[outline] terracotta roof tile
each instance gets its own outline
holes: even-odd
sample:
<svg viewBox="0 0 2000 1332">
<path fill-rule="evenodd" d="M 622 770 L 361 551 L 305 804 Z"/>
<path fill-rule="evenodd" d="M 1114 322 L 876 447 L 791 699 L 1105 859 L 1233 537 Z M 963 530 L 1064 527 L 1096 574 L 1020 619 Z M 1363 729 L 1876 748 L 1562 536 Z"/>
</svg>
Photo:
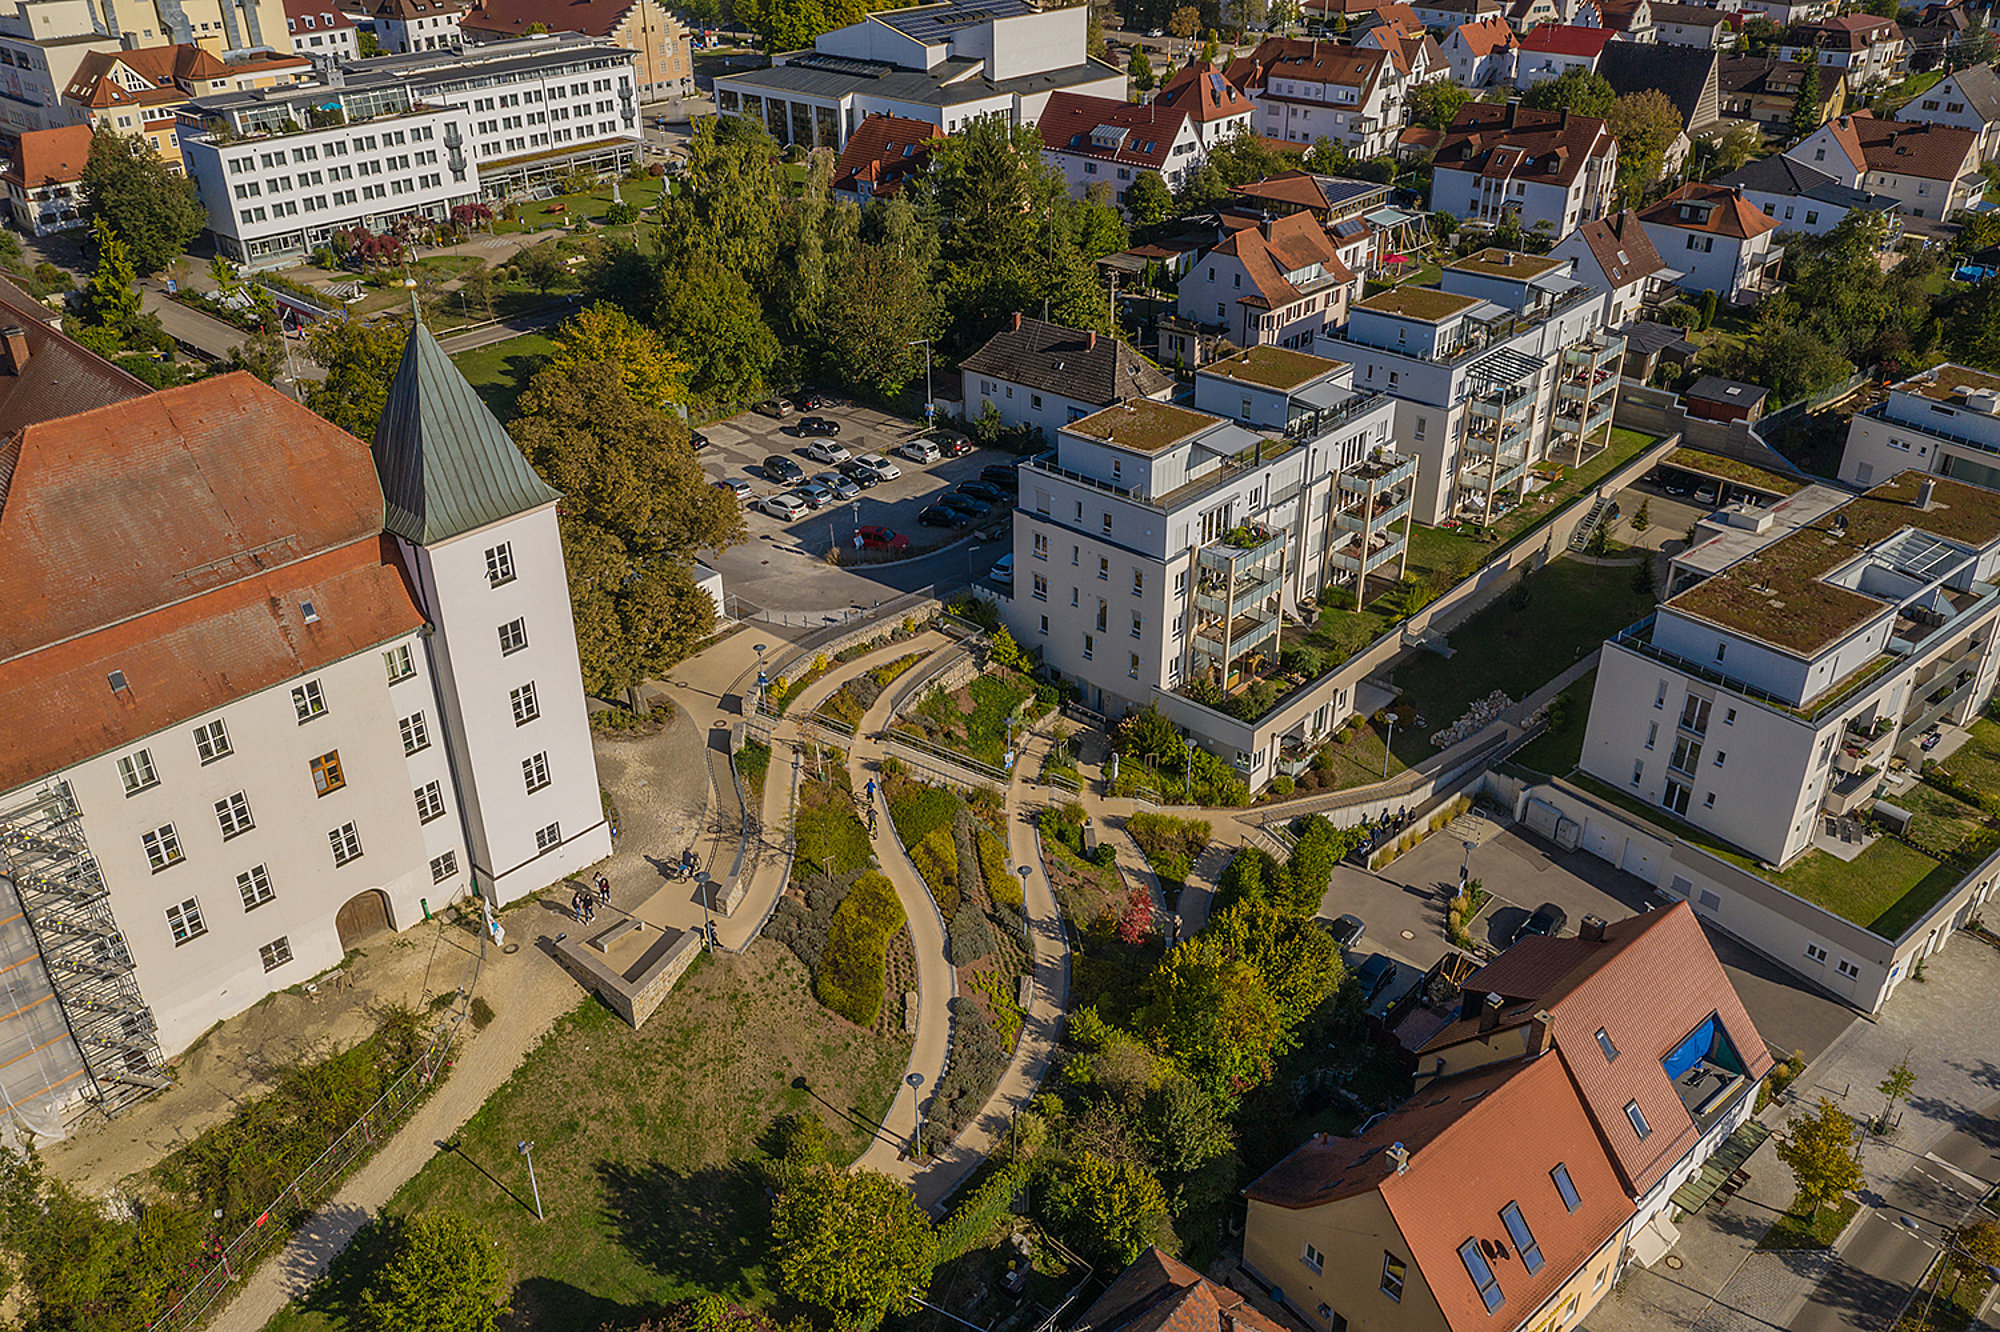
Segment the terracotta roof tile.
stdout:
<svg viewBox="0 0 2000 1332">
<path fill-rule="evenodd" d="M 330 0 L 284 0 L 284 9 L 289 20 L 301 21 L 309 17 L 313 20 L 314 30 L 325 31 L 355 27 L 353 20 Z"/>
<path fill-rule="evenodd" d="M 1252 1332 L 1286 1332 L 1279 1325 L 1255 1309 L 1238 1293 L 1203 1277 L 1192 1268 L 1163 1253 L 1156 1246 L 1148 1248 L 1114 1280 L 1074 1326 L 1071 1332 L 1233 1332 L 1237 1327 Z"/>
<path fill-rule="evenodd" d="M 926 169 L 931 145 L 945 136 L 936 124 L 880 113 L 868 115 L 849 138 L 835 167 L 831 183 L 834 189 L 856 190 L 858 183 L 868 183 L 870 198 L 893 194 L 903 180 Z"/>
<path fill-rule="evenodd" d="M 1626 211 L 1585 223 L 1579 229 L 1583 240 L 1613 288 L 1620 287 L 1665 270 L 1666 266 L 1640 223 L 1636 211 Z"/>
<path fill-rule="evenodd" d="M 632 0 L 485 0 L 465 14 L 461 21 L 462 28 L 497 32 L 518 37 L 538 22 L 552 32 L 572 31 L 600 37 L 609 36 L 618 28 L 632 8 Z"/>
<path fill-rule="evenodd" d="M 1067 92 L 1052 93 L 1037 125 L 1045 150 L 1127 164 L 1157 171 L 1165 165 L 1188 120 L 1188 110 L 1156 104 L 1135 104 Z M 1100 127 L 1122 132 L 1115 147 L 1102 146 L 1094 140 Z"/>
<path fill-rule="evenodd" d="M 1304 81 L 1372 89 L 1388 59 L 1385 51 L 1311 39 L 1273 37 L 1262 42 L 1250 53 L 1233 60 L 1226 69 L 1229 80 L 1248 94 L 1266 89 L 1269 77 L 1274 73 Z"/>
<path fill-rule="evenodd" d="M 1272 309 L 1299 299 L 1302 293 L 1285 275 L 1318 263 L 1339 282 L 1353 283 L 1355 276 L 1340 259 L 1337 249 L 1313 214 L 1304 211 L 1264 221 L 1225 215 L 1221 221 L 1232 233 L 1216 246 L 1215 252 L 1235 256 L 1242 262 L 1257 292 L 1238 299 Z"/>
<path fill-rule="evenodd" d="M 19 136 L 17 159 L 4 174 L 5 179 L 34 188 L 50 182 L 71 183 L 80 180 L 89 152 L 94 130 L 87 123 L 47 129 L 25 131 Z"/>
<path fill-rule="evenodd" d="M 1557 54 L 1580 57 L 1596 57 L 1616 35 L 1609 28 L 1591 28 L 1568 25 L 1543 24 L 1523 37 L 1520 48 L 1525 52 Z"/>
<path fill-rule="evenodd" d="M 1492 16 L 1475 22 L 1459 25 L 1454 32 L 1470 54 L 1476 57 L 1483 57 L 1516 45 L 1513 31 L 1503 18 Z"/>
<path fill-rule="evenodd" d="M 1572 185 L 1592 158 L 1615 152 L 1615 141 L 1602 119 L 1482 103 L 1467 103 L 1439 143 L 1434 158 L 1435 167 L 1501 178 Z"/>
<path fill-rule="evenodd" d="M 1972 130 L 1936 124 L 1910 123 L 1880 119 L 1866 112 L 1839 118 L 1851 126 L 1867 170 L 1953 182 L 1979 166 L 1978 135 Z"/>
<path fill-rule="evenodd" d="M 1645 223 L 1745 240 L 1777 230 L 1779 223 L 1745 200 L 1734 190 L 1720 186 L 1692 182 L 1677 188 L 1638 214 Z"/>
<path fill-rule="evenodd" d="M 1198 123 L 1202 124 L 1251 114 L 1252 104 L 1223 74 L 1219 67 L 1197 60 L 1189 64 L 1164 86 L 1154 99 L 1157 104 L 1184 111 Z"/>
</svg>

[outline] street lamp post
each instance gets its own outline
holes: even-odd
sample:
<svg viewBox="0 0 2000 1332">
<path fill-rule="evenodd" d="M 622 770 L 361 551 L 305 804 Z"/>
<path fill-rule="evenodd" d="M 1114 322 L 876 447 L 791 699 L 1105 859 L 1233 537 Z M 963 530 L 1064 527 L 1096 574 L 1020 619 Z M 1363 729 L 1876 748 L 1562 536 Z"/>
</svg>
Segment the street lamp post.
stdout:
<svg viewBox="0 0 2000 1332">
<path fill-rule="evenodd" d="M 1387 736 L 1385 740 L 1385 753 L 1383 771 L 1383 779 L 1386 780 L 1389 774 L 1389 767 L 1395 720 L 1395 713 L 1388 713 Z"/>
<path fill-rule="evenodd" d="M 1028 951 L 1030 966 L 1032 971 L 1032 956 L 1028 917 L 1025 900 L 1028 882 L 1032 872 L 1029 865 L 1021 865 L 1016 871 L 1022 882 L 1023 899 L 1021 915 L 1023 930 L 1023 941 L 1024 951 Z"/>
<path fill-rule="evenodd" d="M 760 714 L 763 710 L 764 692 L 767 686 L 767 680 L 764 668 L 764 657 L 767 650 L 767 643 L 756 643 L 753 648 L 758 653 L 757 700 L 757 710 Z"/>
<path fill-rule="evenodd" d="M 699 871 L 695 876 L 698 894 L 701 900 L 704 918 L 704 947 L 706 951 L 713 952 L 714 944 L 714 936 L 710 913 L 709 897 L 712 884 L 711 875 L 705 871 Z"/>
<path fill-rule="evenodd" d="M 906 346 L 922 345 L 925 351 L 926 402 L 925 411 L 926 425 L 934 419 L 935 407 L 932 391 L 931 366 L 931 338 L 921 338 L 907 341 Z"/>
<path fill-rule="evenodd" d="M 912 1090 L 914 1122 L 912 1154 L 914 1159 L 921 1159 L 922 1154 L 921 1147 L 922 1116 L 920 1094 L 919 1090 L 925 1079 L 922 1073 L 913 1071 L 907 1074 L 905 1080 Z"/>
<path fill-rule="evenodd" d="M 1459 892 L 1463 896 L 1469 882 L 1469 856 L 1478 844 L 1468 839 L 1462 842 L 1464 853 L 1459 880 Z"/>
<path fill-rule="evenodd" d="M 538 1222 L 545 1219 L 532 1157 L 533 1144 L 531 1140 L 522 1140 L 517 1145 L 517 1151 L 526 1158 Z"/>
</svg>

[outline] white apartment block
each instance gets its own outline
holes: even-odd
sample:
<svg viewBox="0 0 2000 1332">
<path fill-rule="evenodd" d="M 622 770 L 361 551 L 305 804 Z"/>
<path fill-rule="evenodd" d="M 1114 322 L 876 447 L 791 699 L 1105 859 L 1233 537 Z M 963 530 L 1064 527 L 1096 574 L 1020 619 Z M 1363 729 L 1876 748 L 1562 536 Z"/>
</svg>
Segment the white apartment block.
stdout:
<svg viewBox="0 0 2000 1332">
<path fill-rule="evenodd" d="M 421 327 L 395 376 L 374 451 L 243 373 L 26 425 L 0 528 L 13 615 L 0 615 L 0 691 L 14 720 L 0 773 L 0 893 L 14 909 L 0 928 L 21 1010 L 0 1018 L 0 1049 L 37 1049 L 9 1080 L 9 1103 L 51 1112 L 87 1100 L 109 1109 L 166 1080 L 163 1065 L 215 1023 L 338 964 L 347 951 L 474 891 L 497 903 L 526 895 L 608 854 L 553 508 L 557 501 Z M 2 329 L 10 365 L 21 365 L 27 340 Z M 86 526 L 48 521 L 86 507 L 102 520 Z"/>
<path fill-rule="evenodd" d="M 1482 522 L 1508 510 L 1525 493 L 1532 467 L 1547 458 L 1579 462 L 1602 449 L 1615 407 L 1623 340 L 1605 330 L 1605 294 L 1574 278 L 1574 261 L 1489 249 L 1448 266 L 1438 288 L 1397 287 L 1355 304 L 1344 329 L 1321 334 L 1319 351 L 1351 363 L 1357 389 L 1386 393 L 1396 400 L 1398 447 L 1421 460 L 1414 509 L 1417 521 L 1433 525 L 1453 515 Z"/>
<path fill-rule="evenodd" d="M 1204 747 L 1235 764 L 1255 789 L 1276 774 L 1283 742 L 1323 736 L 1351 715 L 1352 699 L 1329 678 L 1297 689 L 1256 722 L 1241 721 L 1179 693 L 1197 679 L 1235 693 L 1278 657 L 1281 616 L 1309 602 L 1374 594 L 1401 576 L 1417 461 L 1394 451 L 1392 402 L 1381 394 L 1355 389 L 1351 367 L 1296 351 L 1261 346 L 1198 370 L 1191 408 L 1135 397 L 1060 428 L 1051 451 L 1023 464 L 1014 527 L 1015 583 L 1002 615 L 1019 642 L 1039 648 L 1051 670 L 1082 688 L 1087 706 L 1113 717 L 1155 702 Z"/>
<path fill-rule="evenodd" d="M 1474 224 L 1492 226 L 1511 212 L 1523 228 L 1556 240 L 1611 211 L 1619 146 L 1601 118 L 1527 110 L 1512 101 L 1504 106 L 1474 103 L 1464 108 L 1435 151 L 1430 207 Z"/>
<path fill-rule="evenodd" d="M 1841 482 L 1862 488 L 1910 468 L 2000 491 L 2000 376 L 1948 363 L 1895 384 L 1884 401 L 1853 415 L 1838 474 Z"/>
<path fill-rule="evenodd" d="M 1228 66 L 1228 76 L 1255 104 L 1250 128 L 1266 138 L 1309 146 L 1324 136 L 1358 157 L 1376 157 L 1392 150 L 1403 128 L 1406 79 L 1385 50 L 1303 39 L 1272 38 Z"/>
</svg>

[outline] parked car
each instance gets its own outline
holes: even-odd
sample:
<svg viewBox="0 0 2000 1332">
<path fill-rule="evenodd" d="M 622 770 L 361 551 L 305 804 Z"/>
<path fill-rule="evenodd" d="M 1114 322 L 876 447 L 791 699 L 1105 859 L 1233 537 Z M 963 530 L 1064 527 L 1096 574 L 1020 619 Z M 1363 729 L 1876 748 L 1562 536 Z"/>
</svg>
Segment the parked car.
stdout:
<svg viewBox="0 0 2000 1332">
<path fill-rule="evenodd" d="M 710 440 L 701 431 L 691 431 L 690 435 L 691 449 L 697 452 L 707 449 L 710 445 Z"/>
<path fill-rule="evenodd" d="M 803 437 L 818 437 L 829 438 L 839 436 L 841 427 L 838 422 L 826 417 L 818 416 L 808 416 L 800 419 L 796 427 L 797 433 Z"/>
<path fill-rule="evenodd" d="M 1341 914 L 1328 927 L 1328 931 L 1336 945 L 1343 950 L 1350 950 L 1359 943 L 1365 932 L 1364 923 L 1357 917 L 1351 914 Z"/>
<path fill-rule="evenodd" d="M 812 509 L 816 510 L 836 501 L 835 493 L 823 484 L 815 480 L 807 479 L 795 486 L 792 492 L 802 498 Z"/>
<path fill-rule="evenodd" d="M 1011 552 L 1001 557 L 990 570 L 990 576 L 993 581 L 1004 586 L 1011 586 L 1014 578 L 1014 556 Z"/>
<path fill-rule="evenodd" d="M 1566 912 L 1556 904 L 1545 902 L 1516 929 L 1513 936 L 1515 941 L 1530 935 L 1538 935 L 1546 937 L 1559 937 L 1567 924 Z"/>
<path fill-rule="evenodd" d="M 977 521 L 985 513 L 984 506 L 969 498 L 954 493 L 950 493 L 939 497 L 935 503 L 937 507 L 943 507 L 961 515 L 961 520 L 967 522 Z"/>
<path fill-rule="evenodd" d="M 766 514 L 783 522 L 793 521 L 806 515 L 810 507 L 801 499 L 789 491 L 762 497 L 756 501 L 756 507 Z"/>
<path fill-rule="evenodd" d="M 844 446 L 827 439 L 816 439 L 805 446 L 804 451 L 808 457 L 823 463 L 835 464 L 848 460 L 852 455 Z"/>
<path fill-rule="evenodd" d="M 1001 488 L 983 481 L 972 480 L 959 483 L 955 488 L 955 493 L 966 495 L 990 505 L 998 502 L 1004 498 L 1007 492 Z"/>
<path fill-rule="evenodd" d="M 932 505 L 920 511 L 916 519 L 920 525 L 935 527 L 956 527 L 967 521 L 967 516 L 955 509 L 940 505 Z"/>
<path fill-rule="evenodd" d="M 792 484 L 804 479 L 805 473 L 802 467 L 791 459 L 782 455 L 770 455 L 763 461 L 762 470 L 767 478 L 782 484 Z"/>
<path fill-rule="evenodd" d="M 910 547 L 909 538 L 890 529 L 879 525 L 864 525 L 856 529 L 862 549 L 883 550 L 894 552 L 907 551 Z"/>
<path fill-rule="evenodd" d="M 1395 976 L 1396 962 L 1385 953 L 1374 953 L 1365 959 L 1356 971 L 1356 980 L 1362 991 L 1362 1002 L 1364 1006 L 1373 1001 Z"/>
<path fill-rule="evenodd" d="M 943 457 L 955 458 L 967 455 L 973 451 L 974 446 L 970 440 L 963 436 L 952 434 L 941 434 L 937 440 Z"/>
<path fill-rule="evenodd" d="M 1019 491 L 1019 477 L 1018 466 L 1011 464 L 989 464 L 981 468 L 980 481 L 999 486 L 1009 491 Z"/>
<path fill-rule="evenodd" d="M 872 471 L 879 480 L 894 480 L 901 476 L 900 468 L 893 462 L 879 453 L 864 453 L 853 460 L 854 464 Z"/>
<path fill-rule="evenodd" d="M 939 460 L 943 455 L 936 442 L 922 436 L 906 441 L 893 450 L 897 455 L 920 464 L 928 464 Z"/>
<path fill-rule="evenodd" d="M 782 420 L 790 415 L 791 409 L 784 401 L 777 399 L 766 399 L 755 404 L 752 410 L 758 414 L 774 419 Z"/>
<path fill-rule="evenodd" d="M 715 488 L 730 492 L 742 503 L 748 503 L 756 497 L 749 483 L 740 479 L 726 478 L 714 482 Z"/>
<path fill-rule="evenodd" d="M 839 500 L 844 502 L 858 497 L 861 488 L 850 480 L 834 471 L 825 471 L 813 475 L 811 480 L 825 486 Z"/>
<path fill-rule="evenodd" d="M 791 395 L 791 402 L 799 410 L 805 412 L 819 411 L 829 405 L 824 396 L 815 389 L 803 388 Z"/>
<path fill-rule="evenodd" d="M 854 459 L 850 459 L 839 464 L 837 469 L 840 475 L 858 487 L 866 489 L 880 483 L 882 479 L 875 470 Z"/>
</svg>

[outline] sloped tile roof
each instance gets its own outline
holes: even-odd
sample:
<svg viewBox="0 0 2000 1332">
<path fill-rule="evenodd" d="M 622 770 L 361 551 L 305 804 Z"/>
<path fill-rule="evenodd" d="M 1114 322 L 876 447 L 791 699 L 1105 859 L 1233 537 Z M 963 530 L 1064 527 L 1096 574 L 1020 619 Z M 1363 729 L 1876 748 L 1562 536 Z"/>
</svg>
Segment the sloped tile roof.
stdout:
<svg viewBox="0 0 2000 1332">
<path fill-rule="evenodd" d="M 1157 104 L 1135 104 L 1067 92 L 1052 93 L 1037 125 L 1045 150 L 1125 164 L 1156 171 L 1164 166 L 1188 120 L 1188 110 Z M 1104 147 L 1094 142 L 1094 134 L 1101 126 L 1124 131 L 1116 147 Z"/>
<path fill-rule="evenodd" d="M 1851 123 L 1868 170 L 1946 181 L 1953 181 L 1978 166 L 1978 135 L 1972 130 L 1949 126 L 1878 119 L 1866 112 L 1840 119 Z"/>
<path fill-rule="evenodd" d="M 1516 41 L 1512 28 L 1501 18 L 1495 16 L 1460 25 L 1453 32 L 1474 57 L 1483 57 L 1514 46 Z"/>
<path fill-rule="evenodd" d="M 1637 212 L 1628 210 L 1584 223 L 1579 229 L 1583 240 L 1613 288 L 1620 287 L 1665 270 L 1666 266 L 1640 223 Z"/>
<path fill-rule="evenodd" d="M 1153 1245 L 1140 1255 L 1085 1312 L 1070 1332 L 1236 1332 L 1287 1332 L 1281 1326 L 1255 1309 L 1241 1294 L 1210 1281 Z"/>
<path fill-rule="evenodd" d="M 1970 107 L 1989 125 L 2000 120 L 2000 76 L 1990 64 L 1959 70 L 1951 76 Z"/>
<path fill-rule="evenodd" d="M 1522 39 L 1521 48 L 1524 52 L 1556 54 L 1577 57 L 1597 57 L 1617 34 L 1606 28 L 1591 28 L 1568 25 L 1544 24 L 1531 31 Z"/>
<path fill-rule="evenodd" d="M 618 28 L 632 8 L 631 0 L 485 0 L 465 14 L 460 27 L 520 36 L 538 22 L 552 32 L 577 32 L 600 37 L 609 36 Z"/>
<path fill-rule="evenodd" d="M 1552 1050 L 1435 1081 L 1356 1139 L 1317 1135 L 1244 1190 L 1248 1197 L 1280 1207 L 1306 1209 L 1373 1191 L 1379 1191 L 1452 1332 L 1499 1332 L 1516 1327 L 1622 1228 L 1634 1209 L 1567 1070 Z M 1480 1243 L 1500 1284 L 1502 1303 L 1489 1313 L 1457 1250 L 1469 1240 Z M 1516 1204 L 1545 1262 L 1536 1273 L 1528 1274 L 1499 1215 L 1510 1202 Z M 1565 1166 L 1581 1202 L 1569 1212 L 1551 1177 L 1557 1165 Z M 1393 1147 L 1407 1151 L 1407 1169 L 1399 1172 Z"/>
<path fill-rule="evenodd" d="M 1662 92 L 1680 114 L 1684 132 L 1699 128 L 1719 115 L 1718 51 L 1683 45 L 1620 41 L 1605 46 L 1595 70 L 1620 96 L 1651 90 Z"/>
<path fill-rule="evenodd" d="M 93 135 L 92 127 L 86 123 L 47 129 L 25 131 L 19 136 L 17 159 L 4 174 L 4 178 L 32 189 L 50 182 L 71 183 L 80 180 L 87 160 Z"/>
<path fill-rule="evenodd" d="M 1735 190 L 1719 185 L 1690 182 L 1677 188 L 1639 214 L 1644 223 L 1746 240 L 1778 229 L 1779 223 L 1746 201 Z M 1693 215 L 1683 216 L 1682 205 L 1694 206 Z"/>
<path fill-rule="evenodd" d="M 1257 292 L 1240 298 L 1244 302 L 1275 308 L 1300 298 L 1300 291 L 1285 275 L 1319 263 L 1338 281 L 1351 283 L 1355 276 L 1340 259 L 1337 248 L 1311 212 L 1298 212 L 1284 217 L 1260 220 L 1225 214 L 1221 220 L 1230 233 L 1213 252 L 1235 256 L 1243 264 Z"/>
<path fill-rule="evenodd" d="M 537 475 L 521 451 L 420 321 L 413 329 L 390 387 L 372 448 L 382 486 L 386 529 L 419 545 L 431 545 L 498 520 L 557 500 L 560 496 Z"/>
<path fill-rule="evenodd" d="M 1609 155 L 1616 144 L 1601 118 L 1483 103 L 1467 103 L 1439 143 L 1433 160 L 1436 167 L 1515 179 L 1560 184 L 1566 188 L 1576 180 L 1592 157 Z"/>
<path fill-rule="evenodd" d="M 325 31 L 355 27 L 353 20 L 330 0 L 284 0 L 284 9 L 289 20 L 299 21 L 311 16 L 315 31 Z"/>
<path fill-rule="evenodd" d="M 1155 103 L 1185 112 L 1197 122 L 1203 124 L 1250 114 L 1253 108 L 1249 99 L 1228 80 L 1219 67 L 1202 61 L 1191 63 L 1175 75 L 1155 96 Z"/>
<path fill-rule="evenodd" d="M 873 198 L 893 193 L 902 180 L 927 168 L 930 147 L 945 136 L 941 128 L 931 122 L 919 121 L 883 113 L 870 114 L 850 136 L 833 171 L 831 188 L 853 190 L 859 182 L 867 182 Z"/>
<path fill-rule="evenodd" d="M 1172 388 L 1172 377 L 1122 341 L 1022 316 L 1015 326 L 1000 331 L 960 364 L 965 375 L 984 375 L 1039 391 L 1054 393 L 1101 408 L 1134 398 L 1149 398 Z"/>
<path fill-rule="evenodd" d="M 1273 73 L 1303 81 L 1372 89 L 1388 56 L 1381 50 L 1316 40 L 1275 37 L 1261 42 L 1253 51 L 1230 62 L 1226 71 L 1230 81 L 1249 94 L 1263 91 Z"/>
</svg>

